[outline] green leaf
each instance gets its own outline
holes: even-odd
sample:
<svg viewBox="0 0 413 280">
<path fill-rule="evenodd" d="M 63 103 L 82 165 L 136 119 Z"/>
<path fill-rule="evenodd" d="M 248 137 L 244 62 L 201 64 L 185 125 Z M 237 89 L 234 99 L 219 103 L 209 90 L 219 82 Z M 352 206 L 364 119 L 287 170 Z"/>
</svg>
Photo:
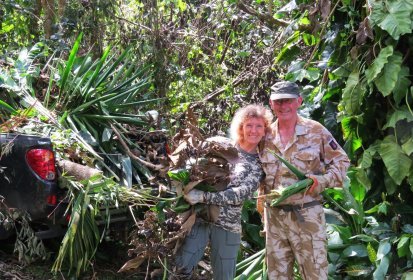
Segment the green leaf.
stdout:
<svg viewBox="0 0 413 280">
<path fill-rule="evenodd" d="M 286 44 L 281 50 L 278 54 L 275 60 L 275 63 L 278 63 L 282 65 L 286 65 L 297 58 L 301 51 L 299 47 L 294 44 Z"/>
<path fill-rule="evenodd" d="M 413 122 L 413 116 L 408 109 L 407 106 L 402 106 L 398 109 L 397 109 L 392 113 L 389 112 L 387 115 L 388 119 L 387 123 L 383 126 L 382 130 L 389 128 L 396 128 L 396 126 L 397 122 L 398 122 L 405 119 L 408 122 Z"/>
<path fill-rule="evenodd" d="M 384 66 L 383 70 L 374 82 L 378 89 L 382 94 L 383 96 L 387 96 L 392 92 L 395 87 L 398 80 L 398 76 L 401 69 L 401 64 L 403 59 L 401 54 L 394 54 L 388 58 L 388 63 Z"/>
<path fill-rule="evenodd" d="M 401 280 L 413 280 L 413 272 L 406 272 L 404 273 L 403 274 Z"/>
<path fill-rule="evenodd" d="M 63 92 L 66 85 L 66 82 L 69 75 L 73 67 L 77 52 L 80 46 L 81 38 L 82 40 L 83 33 L 80 33 L 75 42 L 70 53 L 69 58 L 64 70 L 63 75 L 60 81 L 60 92 Z"/>
<path fill-rule="evenodd" d="M 359 164 L 360 167 L 366 169 L 370 167 L 373 160 L 373 158 L 376 154 L 379 148 L 381 141 L 377 141 L 369 147 L 364 151 L 363 155 Z"/>
<path fill-rule="evenodd" d="M 370 16 L 371 21 L 382 29 L 388 32 L 395 40 L 399 39 L 400 35 L 412 33 L 412 23 L 411 14 L 413 10 L 413 4 L 408 0 L 398 0 L 396 1 L 372 1 L 372 12 Z"/>
<path fill-rule="evenodd" d="M 171 209 L 177 213 L 181 213 L 187 211 L 191 206 L 184 198 L 183 196 L 179 196 L 177 201 L 173 208 Z"/>
<path fill-rule="evenodd" d="M 373 246 L 372 246 L 370 242 L 369 242 L 367 246 L 368 255 L 369 259 L 373 264 L 375 263 L 377 259 L 377 255 L 375 250 Z"/>
<path fill-rule="evenodd" d="M 357 180 L 367 191 L 371 189 L 371 182 L 367 175 L 366 169 L 358 168 L 356 174 L 356 178 Z M 363 198 L 364 200 L 364 197 Z"/>
<path fill-rule="evenodd" d="M 368 256 L 367 249 L 365 245 L 359 244 L 357 245 L 352 245 L 347 247 L 343 252 L 343 256 L 348 257 L 364 257 Z"/>
<path fill-rule="evenodd" d="M 381 240 L 379 246 L 377 253 L 377 260 L 379 261 L 383 259 L 390 251 L 391 249 L 391 245 L 389 240 L 387 239 L 383 240 Z"/>
<path fill-rule="evenodd" d="M 16 114 L 17 112 L 14 108 L 5 102 L 1 100 L 0 101 L 0 108 L 2 108 L 6 110 L 7 111 L 12 114 Z"/>
<path fill-rule="evenodd" d="M 413 255 L 413 238 L 410 238 L 409 249 L 411 255 Z"/>
<path fill-rule="evenodd" d="M 367 78 L 367 82 L 370 83 L 374 80 L 375 80 L 382 70 L 384 66 L 388 61 L 388 57 L 389 57 L 394 54 L 393 53 L 393 46 L 387 46 L 381 50 L 378 56 L 373 62 L 368 69 L 365 70 L 366 78 Z"/>
<path fill-rule="evenodd" d="M 406 155 L 410 156 L 413 152 L 413 139 L 411 138 L 410 138 L 402 145 L 402 149 L 406 154 Z"/>
<path fill-rule="evenodd" d="M 397 244 L 397 252 L 399 257 L 403 257 L 407 256 L 410 252 L 409 248 L 411 241 L 411 236 L 407 234 L 403 234 Z"/>
<path fill-rule="evenodd" d="M 365 82 L 361 81 L 359 76 L 360 74 L 358 69 L 350 74 L 347 80 L 346 85 L 343 91 L 342 100 L 342 104 L 344 105 L 345 109 L 349 115 L 356 115 L 359 113 L 360 109 L 364 96 L 366 92 L 366 87 Z"/>
<path fill-rule="evenodd" d="M 387 274 L 389 266 L 389 256 L 384 256 L 381 260 L 380 258 L 379 264 L 377 267 L 377 268 L 373 274 L 373 279 L 376 280 L 384 280 Z M 379 249 L 380 251 L 380 248 Z"/>
<path fill-rule="evenodd" d="M 349 276 L 354 277 L 360 277 L 364 275 L 368 275 L 371 273 L 371 269 L 370 267 L 365 265 L 353 264 L 354 265 L 349 265 L 345 270 L 345 271 Z"/>
<path fill-rule="evenodd" d="M 405 98 L 408 93 L 408 89 L 411 83 L 410 78 L 410 72 L 408 67 L 404 66 L 402 66 L 398 76 L 398 79 L 396 83 L 395 87 L 393 91 L 393 97 L 396 103 L 397 104 L 398 104 Z"/>
<path fill-rule="evenodd" d="M 382 158 L 385 165 L 389 174 L 396 184 L 400 185 L 404 178 L 409 175 L 409 171 L 412 163 L 411 159 L 404 153 L 402 149 L 398 144 L 394 136 L 390 135 L 385 138 L 381 144 L 379 149 L 379 153 Z"/>
<path fill-rule="evenodd" d="M 184 169 L 180 169 L 178 170 L 172 170 L 167 172 L 168 176 L 173 180 L 175 180 L 184 184 L 185 185 L 189 183 L 190 179 L 190 174 L 188 170 Z"/>
</svg>

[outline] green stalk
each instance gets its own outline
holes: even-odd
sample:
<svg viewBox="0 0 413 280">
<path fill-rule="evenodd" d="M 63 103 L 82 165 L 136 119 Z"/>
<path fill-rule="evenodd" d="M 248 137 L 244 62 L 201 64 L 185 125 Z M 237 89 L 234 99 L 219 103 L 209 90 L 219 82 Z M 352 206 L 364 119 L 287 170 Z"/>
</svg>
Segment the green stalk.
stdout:
<svg viewBox="0 0 413 280">
<path fill-rule="evenodd" d="M 299 178 L 297 179 L 303 180 L 307 178 L 305 174 L 298 169 L 293 165 L 283 158 L 277 154 L 276 155 L 275 151 L 268 149 L 268 151 L 274 155 L 286 165 L 290 170 L 293 173 Z"/>
</svg>

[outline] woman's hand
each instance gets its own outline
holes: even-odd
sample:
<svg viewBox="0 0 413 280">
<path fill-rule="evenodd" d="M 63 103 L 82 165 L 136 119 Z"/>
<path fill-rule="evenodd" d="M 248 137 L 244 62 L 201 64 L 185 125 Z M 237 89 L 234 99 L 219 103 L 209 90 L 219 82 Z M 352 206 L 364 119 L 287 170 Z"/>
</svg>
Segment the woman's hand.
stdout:
<svg viewBox="0 0 413 280">
<path fill-rule="evenodd" d="M 193 205 L 199 203 L 204 203 L 204 192 L 196 189 L 192 189 L 191 191 L 186 194 L 184 194 L 184 198 L 189 204 Z"/>
</svg>

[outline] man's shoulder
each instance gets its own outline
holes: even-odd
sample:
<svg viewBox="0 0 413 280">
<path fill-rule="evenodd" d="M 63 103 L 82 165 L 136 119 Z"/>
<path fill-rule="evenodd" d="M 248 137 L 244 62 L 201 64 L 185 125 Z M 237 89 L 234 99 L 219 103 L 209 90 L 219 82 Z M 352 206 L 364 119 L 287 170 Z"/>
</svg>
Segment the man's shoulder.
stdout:
<svg viewBox="0 0 413 280">
<path fill-rule="evenodd" d="M 298 124 L 311 133 L 322 133 L 323 131 L 327 131 L 327 130 L 320 122 L 310 119 L 302 117 L 299 117 L 299 121 Z"/>
</svg>

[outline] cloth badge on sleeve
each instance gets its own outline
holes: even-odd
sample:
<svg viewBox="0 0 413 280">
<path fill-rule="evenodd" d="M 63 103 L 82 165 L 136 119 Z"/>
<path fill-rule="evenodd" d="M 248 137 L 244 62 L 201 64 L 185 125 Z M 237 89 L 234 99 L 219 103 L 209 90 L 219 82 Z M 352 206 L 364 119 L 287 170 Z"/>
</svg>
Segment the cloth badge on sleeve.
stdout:
<svg viewBox="0 0 413 280">
<path fill-rule="evenodd" d="M 334 150 L 336 150 L 338 147 L 337 143 L 333 140 L 332 139 L 329 143 L 330 147 Z"/>
</svg>

